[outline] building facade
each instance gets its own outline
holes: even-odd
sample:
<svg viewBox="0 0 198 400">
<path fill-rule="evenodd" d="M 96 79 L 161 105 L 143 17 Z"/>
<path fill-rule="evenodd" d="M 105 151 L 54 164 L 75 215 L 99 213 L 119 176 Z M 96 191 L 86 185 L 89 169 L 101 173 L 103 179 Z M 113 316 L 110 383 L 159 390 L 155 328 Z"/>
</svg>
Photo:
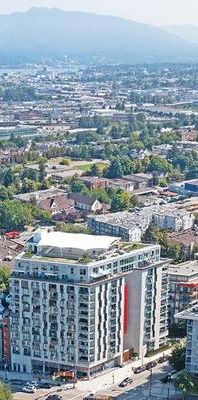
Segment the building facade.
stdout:
<svg viewBox="0 0 198 400">
<path fill-rule="evenodd" d="M 132 250 L 129 244 L 123 243 L 116 237 L 99 236 L 50 232 L 40 229 L 34 233 L 33 237 L 27 242 L 27 250 L 16 257 L 14 269 L 10 281 L 12 300 L 11 333 L 12 370 L 24 372 L 51 373 L 55 371 L 75 370 L 79 376 L 89 376 L 110 366 L 123 365 L 123 352 L 128 349 L 137 353 L 141 359 L 148 350 L 154 350 L 165 343 L 168 332 L 168 261 L 160 258 L 160 245 L 146 245 L 136 250 Z"/>
<path fill-rule="evenodd" d="M 186 320 L 187 322 L 187 333 L 186 350 L 185 365 L 185 369 L 186 371 L 195 375 L 198 376 L 198 354 L 197 350 L 198 346 L 198 307 L 196 306 L 195 306 L 175 315 L 176 319 Z"/>
<path fill-rule="evenodd" d="M 175 265 L 170 265 L 169 271 L 170 281 L 170 288 L 169 311 L 169 319 L 171 325 L 174 321 L 174 317 L 176 313 L 178 313 L 186 308 L 190 307 L 198 303 L 198 261 L 197 260 L 193 261 L 190 261 Z"/>
</svg>

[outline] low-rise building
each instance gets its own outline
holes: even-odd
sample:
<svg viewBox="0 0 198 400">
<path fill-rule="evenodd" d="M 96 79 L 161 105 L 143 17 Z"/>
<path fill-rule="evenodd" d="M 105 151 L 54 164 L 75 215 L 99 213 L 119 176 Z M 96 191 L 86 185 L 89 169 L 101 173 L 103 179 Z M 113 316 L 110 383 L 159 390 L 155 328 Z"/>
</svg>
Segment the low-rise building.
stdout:
<svg viewBox="0 0 198 400">
<path fill-rule="evenodd" d="M 74 201 L 75 208 L 76 208 L 83 211 L 96 213 L 94 212 L 102 211 L 103 207 L 102 203 L 94 196 L 85 195 L 80 193 L 70 193 L 69 198 Z"/>
<path fill-rule="evenodd" d="M 124 240 L 128 241 L 132 243 L 141 243 L 142 232 L 140 227 L 134 222 L 134 218 L 133 214 L 127 211 L 122 211 L 124 212 L 111 213 L 99 216 L 88 216 L 88 225 L 96 234 L 101 235 L 105 235 L 116 236 L 120 237 Z"/>
</svg>

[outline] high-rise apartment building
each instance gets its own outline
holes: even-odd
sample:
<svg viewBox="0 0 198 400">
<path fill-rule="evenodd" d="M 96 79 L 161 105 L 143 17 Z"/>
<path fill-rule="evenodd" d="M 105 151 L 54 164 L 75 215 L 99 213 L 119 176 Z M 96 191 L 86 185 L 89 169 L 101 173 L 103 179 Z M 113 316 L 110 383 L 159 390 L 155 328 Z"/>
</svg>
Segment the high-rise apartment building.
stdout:
<svg viewBox="0 0 198 400">
<path fill-rule="evenodd" d="M 109 366 L 122 365 L 123 361 L 123 352 L 128 349 L 138 353 L 140 359 L 148 350 L 156 349 L 166 341 L 168 325 L 168 260 L 160 259 L 160 245 L 142 245 L 135 249 L 131 244 L 122 242 L 118 237 L 100 236 L 54 232 L 38 229 L 27 243 L 27 250 L 16 257 L 15 265 L 10 281 L 12 300 L 11 335 L 12 369 L 18 371 L 46 373 L 62 370 L 76 370 L 79 376 L 88 376 Z"/>
<path fill-rule="evenodd" d="M 198 350 L 197 352 L 198 346 L 198 306 L 193 306 L 193 307 L 183 311 L 175 315 L 176 320 L 177 319 L 186 320 L 187 322 L 187 334 L 186 349 L 185 366 L 185 370 L 188 372 L 193 374 L 197 376 L 198 374 Z"/>
</svg>

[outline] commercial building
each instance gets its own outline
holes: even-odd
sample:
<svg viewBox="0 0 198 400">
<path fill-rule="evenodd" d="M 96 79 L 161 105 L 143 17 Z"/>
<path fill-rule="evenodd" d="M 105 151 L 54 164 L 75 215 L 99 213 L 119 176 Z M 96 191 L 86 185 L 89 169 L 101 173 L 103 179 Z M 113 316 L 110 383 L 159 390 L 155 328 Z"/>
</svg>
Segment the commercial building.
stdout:
<svg viewBox="0 0 198 400">
<path fill-rule="evenodd" d="M 55 371 L 75 370 L 79 376 L 89 376 L 108 367 L 123 364 L 123 353 L 127 350 L 137 352 L 140 359 L 149 350 L 154 350 L 165 343 L 168 332 L 168 289 L 169 285 L 168 270 L 168 260 L 160 258 L 160 245 L 144 245 L 135 250 L 132 245 L 123 242 L 116 237 L 50 232 L 45 229 L 38 229 L 27 243 L 27 250 L 16 257 L 14 270 L 11 275 L 10 284 L 12 297 L 11 336 L 12 367 L 14 371 L 45 373 L 51 373 Z"/>
<path fill-rule="evenodd" d="M 180 264 L 174 265 L 170 265 L 169 271 L 170 281 L 169 318 L 170 323 L 173 323 L 175 314 L 181 311 L 187 307 L 190 307 L 198 303 L 198 260 L 188 261 Z"/>
<path fill-rule="evenodd" d="M 198 342 L 198 306 L 195 306 L 191 308 L 175 315 L 176 319 L 186 320 L 187 322 L 187 334 L 186 349 L 185 366 L 185 370 L 190 373 L 195 374 L 197 377 L 198 373 L 198 354 L 197 350 Z"/>
</svg>

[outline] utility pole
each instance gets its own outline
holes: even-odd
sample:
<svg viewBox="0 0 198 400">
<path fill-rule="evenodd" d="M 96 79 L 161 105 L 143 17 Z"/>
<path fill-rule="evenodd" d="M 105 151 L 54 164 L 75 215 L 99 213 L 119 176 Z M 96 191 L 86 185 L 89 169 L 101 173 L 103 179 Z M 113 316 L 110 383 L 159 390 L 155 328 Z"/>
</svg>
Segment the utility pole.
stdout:
<svg viewBox="0 0 198 400">
<path fill-rule="evenodd" d="M 151 366 L 150 370 L 150 374 L 149 389 L 149 400 L 152 400 L 152 371 L 153 373 L 152 368 Z"/>
<path fill-rule="evenodd" d="M 167 400 L 169 400 L 170 396 L 170 389 L 171 379 L 169 380 L 168 389 Z"/>
</svg>

